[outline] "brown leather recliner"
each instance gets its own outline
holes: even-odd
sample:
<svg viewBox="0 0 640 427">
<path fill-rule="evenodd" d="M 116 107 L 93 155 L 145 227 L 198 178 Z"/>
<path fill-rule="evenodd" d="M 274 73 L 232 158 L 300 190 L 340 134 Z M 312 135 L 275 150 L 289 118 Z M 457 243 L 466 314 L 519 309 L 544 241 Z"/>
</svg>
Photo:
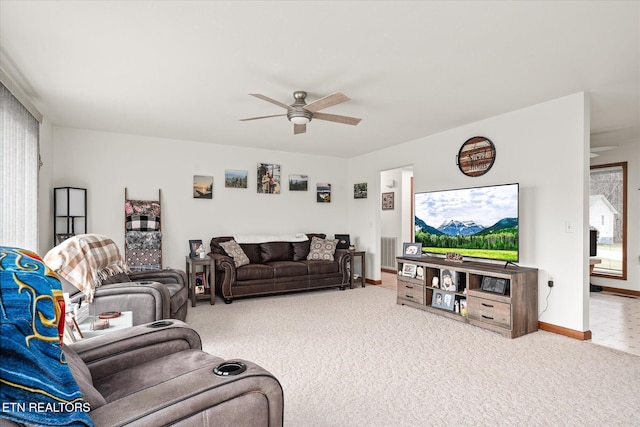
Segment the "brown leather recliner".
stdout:
<svg viewBox="0 0 640 427">
<path fill-rule="evenodd" d="M 94 316 L 104 312 L 113 311 L 133 311 L 133 326 L 169 318 L 185 321 L 188 307 L 188 283 L 185 271 L 174 269 L 135 272 L 115 276 L 109 280 L 105 281 L 96 289 L 93 300 L 90 306 L 90 314 Z M 84 299 L 84 294 L 60 276 L 64 292 L 69 292 L 71 302 L 77 302 Z"/>
<path fill-rule="evenodd" d="M 69 292 L 71 301 L 89 300 L 90 314 L 95 315 L 110 311 L 133 311 L 133 325 L 171 318 L 186 321 L 188 302 L 188 281 L 185 271 L 174 269 L 139 271 L 130 271 L 116 244 L 106 236 L 94 234 L 85 234 L 69 238 L 52 249 L 45 255 L 44 260 L 60 276 L 64 292 Z"/>
<path fill-rule="evenodd" d="M 244 360 L 226 361 L 202 351 L 200 337 L 195 331 L 182 322 L 174 320 L 164 320 L 80 341 L 63 347 L 67 361 L 84 397 L 91 405 L 90 415 L 96 426 L 127 425 L 167 425 L 173 423 L 196 426 L 217 425 L 242 426 L 281 426 L 283 422 L 283 391 L 277 379 L 258 365 Z"/>
<path fill-rule="evenodd" d="M 202 351 L 200 335 L 179 320 L 163 320 L 115 331 L 108 334 L 75 342 L 61 347 L 65 308 L 62 290 L 57 277 L 37 254 L 21 249 L 0 246 L 0 395 L 4 403 L 0 418 L 1 426 L 36 425 L 156 426 L 165 425 L 202 426 L 283 426 L 283 390 L 277 379 L 258 365 L 244 360 L 224 360 Z"/>
</svg>

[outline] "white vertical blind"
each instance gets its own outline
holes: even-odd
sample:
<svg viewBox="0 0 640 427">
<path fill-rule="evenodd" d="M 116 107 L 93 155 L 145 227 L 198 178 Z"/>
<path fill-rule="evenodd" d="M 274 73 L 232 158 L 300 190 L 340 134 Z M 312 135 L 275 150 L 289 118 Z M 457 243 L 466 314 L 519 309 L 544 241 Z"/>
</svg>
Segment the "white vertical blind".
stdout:
<svg viewBox="0 0 640 427">
<path fill-rule="evenodd" d="M 0 245 L 7 246 L 13 246 L 38 251 L 37 207 L 38 171 L 39 158 L 38 153 L 39 123 L 2 83 L 0 86 L 0 165 L 1 169 L 0 194 Z"/>
</svg>

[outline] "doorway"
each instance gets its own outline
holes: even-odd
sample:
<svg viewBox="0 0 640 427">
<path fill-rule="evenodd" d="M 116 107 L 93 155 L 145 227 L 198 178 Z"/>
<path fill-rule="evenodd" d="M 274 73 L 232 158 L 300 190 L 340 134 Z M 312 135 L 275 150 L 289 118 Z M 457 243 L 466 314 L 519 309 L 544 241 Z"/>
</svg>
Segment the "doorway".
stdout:
<svg viewBox="0 0 640 427">
<path fill-rule="evenodd" d="M 396 269 L 395 260 L 396 256 L 401 253 L 403 242 L 411 242 L 413 238 L 413 165 L 408 165 L 402 167 L 386 170 L 380 172 L 380 190 L 381 210 L 380 223 L 381 249 L 380 253 L 381 261 L 380 265 L 383 272 L 390 272 L 395 274 Z"/>
</svg>

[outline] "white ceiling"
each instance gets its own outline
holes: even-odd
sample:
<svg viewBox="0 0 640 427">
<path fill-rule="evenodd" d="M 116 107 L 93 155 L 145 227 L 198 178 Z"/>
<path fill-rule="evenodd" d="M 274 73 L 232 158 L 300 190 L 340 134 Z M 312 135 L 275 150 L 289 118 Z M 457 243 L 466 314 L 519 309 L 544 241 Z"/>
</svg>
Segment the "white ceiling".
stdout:
<svg viewBox="0 0 640 427">
<path fill-rule="evenodd" d="M 640 141 L 640 1 L 497 2 L 301 1 L 272 2 L 180 1 L 0 1 L 0 59 L 2 68 L 16 79 L 40 111 L 56 125 L 276 150 L 350 157 L 388 147 L 527 106 L 582 91 L 590 93 L 592 145 L 616 145 Z M 283 109 L 247 95 L 257 92 L 291 105 L 293 90 L 307 90 L 309 102 L 339 90 L 353 99 L 322 111 L 363 118 L 356 127 L 316 120 L 309 123 L 306 134 L 293 136 L 293 125 L 283 117 L 241 122 L 240 118 L 283 113 Z"/>
</svg>

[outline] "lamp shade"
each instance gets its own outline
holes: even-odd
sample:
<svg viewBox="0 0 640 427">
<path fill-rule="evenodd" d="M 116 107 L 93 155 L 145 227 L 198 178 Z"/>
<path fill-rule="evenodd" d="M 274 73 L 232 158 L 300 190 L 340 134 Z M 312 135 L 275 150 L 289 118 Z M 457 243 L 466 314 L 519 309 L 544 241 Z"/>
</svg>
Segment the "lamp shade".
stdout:
<svg viewBox="0 0 640 427">
<path fill-rule="evenodd" d="M 54 215 L 59 216 L 81 217 L 86 216 L 86 189 L 67 187 L 62 187 L 60 188 L 55 188 L 56 211 Z"/>
</svg>

